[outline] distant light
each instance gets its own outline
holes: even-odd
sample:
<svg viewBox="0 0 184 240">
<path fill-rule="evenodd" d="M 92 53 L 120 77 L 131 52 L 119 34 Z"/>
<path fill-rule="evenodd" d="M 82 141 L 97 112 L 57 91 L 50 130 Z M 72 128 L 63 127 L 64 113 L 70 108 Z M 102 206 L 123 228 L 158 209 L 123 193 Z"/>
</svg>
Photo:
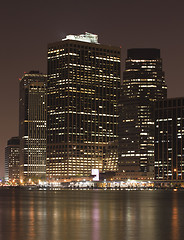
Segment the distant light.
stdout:
<svg viewBox="0 0 184 240">
<path fill-rule="evenodd" d="M 99 169 L 92 169 L 92 174 L 94 177 L 93 176 L 93 181 L 99 181 Z"/>
</svg>

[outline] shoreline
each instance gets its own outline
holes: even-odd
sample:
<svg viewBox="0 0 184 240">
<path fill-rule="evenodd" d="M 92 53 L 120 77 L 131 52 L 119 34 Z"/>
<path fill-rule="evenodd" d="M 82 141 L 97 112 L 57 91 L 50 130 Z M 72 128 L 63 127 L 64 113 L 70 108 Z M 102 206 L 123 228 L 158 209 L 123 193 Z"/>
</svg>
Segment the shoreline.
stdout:
<svg viewBox="0 0 184 240">
<path fill-rule="evenodd" d="M 169 191 L 175 191 L 173 192 L 180 191 L 184 191 L 184 188 L 180 187 L 175 188 L 173 187 L 163 187 L 157 188 L 159 187 L 147 188 L 133 188 L 129 187 L 125 188 L 126 187 L 121 188 L 115 187 L 117 188 L 106 187 L 108 188 L 92 187 L 94 188 L 88 187 L 50 187 L 31 186 L 0 186 L 0 190 L 14 190 L 12 189 L 21 190 L 28 190 L 47 191 L 61 191 L 65 190 L 70 191 L 80 191 L 78 190 L 89 191 L 97 190 L 106 191 L 156 191 L 160 190 Z"/>
</svg>

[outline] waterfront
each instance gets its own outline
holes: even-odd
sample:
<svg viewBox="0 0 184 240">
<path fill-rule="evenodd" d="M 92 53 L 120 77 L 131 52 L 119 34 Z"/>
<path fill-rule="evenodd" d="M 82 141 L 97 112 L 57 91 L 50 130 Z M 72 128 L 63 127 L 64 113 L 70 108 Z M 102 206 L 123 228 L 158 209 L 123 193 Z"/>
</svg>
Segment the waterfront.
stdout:
<svg viewBox="0 0 184 240">
<path fill-rule="evenodd" d="M 178 240 L 183 239 L 184 219 L 184 204 L 183 206 L 184 195 L 184 191 L 164 191 L 160 190 L 146 191 L 96 190 L 73 190 L 47 191 L 15 189 L 0 189 L 0 221 L 1 226 L 0 235 L 0 239 L 13 240 L 93 240 L 148 240 Z"/>
</svg>

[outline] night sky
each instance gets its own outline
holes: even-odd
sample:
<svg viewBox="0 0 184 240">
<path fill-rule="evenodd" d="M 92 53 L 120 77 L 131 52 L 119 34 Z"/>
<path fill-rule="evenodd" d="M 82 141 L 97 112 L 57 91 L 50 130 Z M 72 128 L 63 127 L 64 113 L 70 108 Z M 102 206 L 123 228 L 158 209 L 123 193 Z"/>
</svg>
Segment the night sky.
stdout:
<svg viewBox="0 0 184 240">
<path fill-rule="evenodd" d="M 32 70 L 39 70 L 45 74 L 47 71 L 47 45 L 48 43 L 60 40 L 69 34 L 78 34 L 88 32 L 98 34 L 100 43 L 122 47 L 122 65 L 124 70 L 124 63 L 126 56 L 126 52 L 128 48 L 160 48 L 163 61 L 163 68 L 168 89 L 168 97 L 184 97 L 184 82 L 183 78 L 184 60 L 184 2 L 180 0 L 98 0 L 70 0 L 66 1 L 62 0 L 16 0 L 7 0 L 0 3 L 0 46 L 1 50 L 0 55 L 0 76 L 1 80 L 0 95 L 0 110 L 1 114 L 0 123 L 0 177 L 4 176 L 4 149 L 8 139 L 14 136 L 18 136 L 18 108 L 19 86 L 19 80 L 25 72 Z"/>
</svg>

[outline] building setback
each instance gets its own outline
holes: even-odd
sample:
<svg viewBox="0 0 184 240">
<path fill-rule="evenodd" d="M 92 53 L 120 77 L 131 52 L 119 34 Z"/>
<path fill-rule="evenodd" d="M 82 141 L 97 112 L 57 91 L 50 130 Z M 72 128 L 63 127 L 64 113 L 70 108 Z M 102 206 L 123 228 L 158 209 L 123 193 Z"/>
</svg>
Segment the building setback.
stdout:
<svg viewBox="0 0 184 240">
<path fill-rule="evenodd" d="M 20 176 L 21 180 L 28 178 L 44 178 L 46 175 L 46 76 L 38 72 L 40 71 L 30 71 L 29 73 L 25 73 L 20 82 L 20 87 L 19 110 L 19 125 L 20 147 Z"/>
<path fill-rule="evenodd" d="M 61 41 L 54 43 L 48 45 L 48 78 L 47 85 L 48 89 L 47 94 L 47 127 L 47 176 L 50 178 L 60 178 L 74 176 L 89 176 L 92 169 L 99 169 L 100 172 L 113 171 L 117 169 L 118 156 L 117 149 L 118 118 L 117 105 L 119 99 L 120 83 L 120 48 L 98 44 L 98 36 L 89 33 L 78 35 L 70 35 Z"/>
<path fill-rule="evenodd" d="M 11 180 L 19 180 L 20 157 L 19 150 L 20 146 L 20 142 L 19 137 L 12 137 L 12 138 L 8 140 L 7 145 L 5 149 L 5 179 L 6 181 Z"/>
<path fill-rule="evenodd" d="M 154 102 L 158 100 L 165 99 L 167 96 L 167 89 L 164 78 L 164 73 L 162 70 L 162 60 L 160 57 L 160 49 L 129 49 L 126 61 L 125 70 L 123 74 L 123 82 L 120 103 L 119 102 L 120 119 L 119 132 L 120 136 L 119 141 L 119 177 L 127 179 L 154 179 Z"/>
<path fill-rule="evenodd" d="M 174 99 L 169 99 L 162 101 L 156 102 L 155 117 L 155 180 L 184 180 L 184 98 L 172 98 Z"/>
</svg>

